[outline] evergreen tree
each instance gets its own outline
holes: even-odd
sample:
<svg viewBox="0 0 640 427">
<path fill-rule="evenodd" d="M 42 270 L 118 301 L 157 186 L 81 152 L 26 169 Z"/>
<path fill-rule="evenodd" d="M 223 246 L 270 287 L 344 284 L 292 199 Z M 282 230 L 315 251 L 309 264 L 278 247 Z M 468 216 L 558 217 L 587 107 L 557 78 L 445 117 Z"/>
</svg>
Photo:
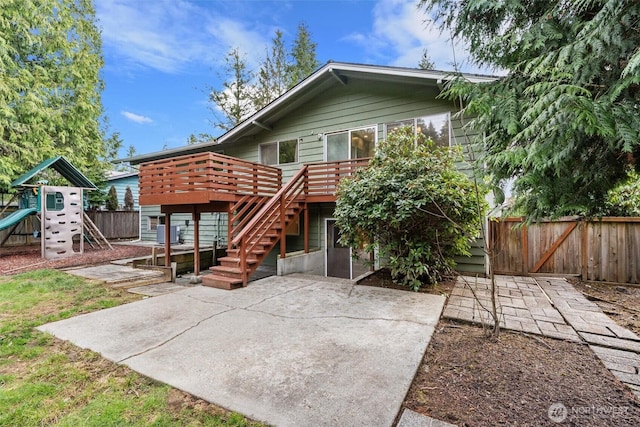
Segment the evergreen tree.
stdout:
<svg viewBox="0 0 640 427">
<path fill-rule="evenodd" d="M 134 206 L 134 200 L 132 192 L 130 186 L 127 186 L 125 191 L 124 200 L 124 209 L 128 211 L 133 210 Z"/>
<path fill-rule="evenodd" d="M 426 48 L 423 51 L 423 52 L 422 56 L 418 64 L 418 68 L 424 70 L 431 70 L 435 69 L 435 64 L 431 59 L 428 54 L 428 52 Z"/>
<path fill-rule="evenodd" d="M 275 36 L 272 40 L 271 50 L 267 50 L 265 59 L 258 73 L 258 77 L 254 100 L 254 105 L 257 110 L 261 109 L 284 93 L 288 88 L 288 73 L 290 66 L 287 61 L 287 54 L 282 31 L 277 30 Z"/>
<path fill-rule="evenodd" d="M 640 3 L 636 0 L 554 0 L 494 2 L 452 2 L 448 0 L 422 0 L 420 5 L 433 14 L 436 23 L 467 42 L 476 64 L 510 70 L 507 76 L 489 84 L 470 84 L 458 79 L 446 93 L 452 99 L 464 99 L 466 113 L 478 116 L 471 124 L 482 138 L 486 153 L 480 161 L 487 166 L 496 185 L 515 176 L 516 207 L 533 218 L 567 215 L 598 215 L 605 204 L 608 191 L 627 179 L 627 167 L 640 168 L 640 30 Z"/>
<path fill-rule="evenodd" d="M 293 87 L 312 73 L 319 67 L 319 62 L 316 53 L 316 43 L 312 41 L 310 32 L 304 23 L 299 23 L 298 28 L 297 35 L 290 54 L 292 61 L 289 67 L 288 74 L 288 88 Z"/>
<path fill-rule="evenodd" d="M 224 130 L 229 130 L 238 124 L 244 119 L 273 101 L 310 74 L 318 67 L 318 61 L 316 57 L 316 43 L 312 42 L 310 34 L 306 26 L 302 22 L 298 27 L 298 32 L 291 52 L 287 52 L 283 31 L 277 30 L 258 72 L 254 75 L 251 71 L 247 70 L 246 61 L 237 48 L 233 49 L 227 54 L 224 81 L 222 90 L 210 89 L 209 100 L 213 104 L 212 109 L 217 120 L 213 125 Z M 200 138 L 192 134 L 186 143 L 193 143 L 202 142 Z M 219 113 L 223 113 L 223 118 L 219 119 Z"/>
<path fill-rule="evenodd" d="M 103 85 L 99 73 L 103 63 L 100 34 L 96 24 L 95 11 L 91 0 L 4 0 L 0 9 L 0 135 L 0 189 L 6 190 L 14 178 L 43 160 L 58 155 L 63 155 L 90 178 L 97 181 L 106 167 L 106 139 L 100 127 L 99 119 L 103 111 L 101 100 Z"/>
<path fill-rule="evenodd" d="M 106 209 L 110 211 L 117 211 L 119 206 L 117 194 L 115 187 L 112 185 L 109 190 L 106 201 Z"/>
<path fill-rule="evenodd" d="M 211 90 L 209 97 L 211 102 L 217 106 L 212 108 L 216 120 L 214 126 L 226 131 L 231 129 L 255 111 L 252 103 L 253 95 L 251 84 L 253 77 L 253 73 L 247 69 L 246 61 L 244 57 L 240 52 L 238 48 L 233 48 L 227 53 L 225 67 L 225 80 L 222 90 Z M 218 111 L 222 113 L 223 117 L 219 118 Z"/>
</svg>

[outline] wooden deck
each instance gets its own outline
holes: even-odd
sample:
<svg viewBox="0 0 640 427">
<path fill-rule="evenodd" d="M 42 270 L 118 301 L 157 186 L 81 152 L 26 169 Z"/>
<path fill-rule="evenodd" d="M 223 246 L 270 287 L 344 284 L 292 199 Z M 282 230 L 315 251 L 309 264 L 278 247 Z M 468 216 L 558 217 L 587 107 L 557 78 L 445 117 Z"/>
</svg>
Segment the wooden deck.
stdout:
<svg viewBox="0 0 640 427">
<path fill-rule="evenodd" d="M 276 194 L 282 185 L 282 171 L 277 168 L 214 153 L 202 153 L 145 163 L 141 165 L 139 178 L 140 196 L 140 205 L 182 205 L 205 204 L 218 201 L 234 202 L 245 195 L 265 196 L 270 197 Z"/>
<path fill-rule="evenodd" d="M 338 185 L 343 178 L 353 175 L 357 169 L 368 166 L 368 159 L 362 159 L 304 164 L 288 182 L 283 185 L 282 171 L 277 168 L 213 153 L 202 153 L 145 163 L 140 166 L 140 205 L 160 205 L 165 217 L 165 255 L 170 258 L 171 249 L 169 233 L 172 213 L 191 213 L 194 223 L 194 250 L 199 253 L 199 221 L 201 212 L 227 212 L 229 219 L 227 256 L 220 259 L 221 265 L 210 267 L 212 274 L 203 277 L 203 285 L 229 289 L 246 285 L 249 277 L 257 268 L 276 244 L 280 242 L 280 257 L 286 257 L 286 229 L 299 214 L 304 213 L 304 250 L 309 253 L 309 203 L 335 202 Z M 194 271 L 196 275 L 200 272 L 199 257 L 194 257 Z"/>
<path fill-rule="evenodd" d="M 152 205 L 173 206 L 172 211 L 176 211 L 177 205 L 188 205 L 209 204 L 215 202 L 237 202 L 246 196 L 273 197 L 283 186 L 282 171 L 278 168 L 214 153 L 202 153 L 145 163 L 140 166 L 140 205 Z M 352 175 L 356 169 L 367 166 L 368 158 L 342 161 L 312 163 L 303 165 L 301 169 L 306 169 L 304 177 L 304 190 L 300 195 L 306 203 L 335 202 L 337 186 L 342 178 Z"/>
</svg>

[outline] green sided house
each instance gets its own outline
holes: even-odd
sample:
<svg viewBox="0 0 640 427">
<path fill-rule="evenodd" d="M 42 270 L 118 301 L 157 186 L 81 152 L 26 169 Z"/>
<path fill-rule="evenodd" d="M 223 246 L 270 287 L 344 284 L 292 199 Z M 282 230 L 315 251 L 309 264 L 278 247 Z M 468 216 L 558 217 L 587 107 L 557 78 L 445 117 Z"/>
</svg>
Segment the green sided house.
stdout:
<svg viewBox="0 0 640 427">
<path fill-rule="evenodd" d="M 225 288 L 242 286 L 261 264 L 276 267 L 278 274 L 301 272 L 339 277 L 353 278 L 366 271 L 365 267 L 351 258 L 349 249 L 340 246 L 333 218 L 336 186 L 341 179 L 366 166 L 378 143 L 393 129 L 407 125 L 432 137 L 437 144 L 454 145 L 465 143 L 461 124 L 450 119 L 456 108 L 453 103 L 437 98 L 449 73 L 437 71 L 329 62 L 280 97 L 214 141 L 134 157 L 125 160 L 139 165 L 139 183 L 142 239 L 163 241 L 167 252 L 178 236 L 197 247 L 214 243 L 227 247 L 227 256 L 219 259 L 220 265 L 211 268 L 212 274 L 203 277 L 203 284 Z M 484 272 L 484 257 L 480 248 L 474 248 L 474 256 L 458 260 L 461 271 Z M 495 78 L 481 75 L 465 75 L 471 82 L 488 82 Z"/>
</svg>

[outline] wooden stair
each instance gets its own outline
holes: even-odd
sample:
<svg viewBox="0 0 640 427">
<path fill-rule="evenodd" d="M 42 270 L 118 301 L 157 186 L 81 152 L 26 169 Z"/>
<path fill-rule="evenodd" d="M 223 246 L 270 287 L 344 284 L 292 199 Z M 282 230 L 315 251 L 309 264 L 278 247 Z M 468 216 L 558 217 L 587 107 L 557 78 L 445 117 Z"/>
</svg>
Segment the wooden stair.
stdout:
<svg viewBox="0 0 640 427">
<path fill-rule="evenodd" d="M 203 276 L 202 280 L 203 285 L 228 290 L 238 288 L 246 284 L 243 282 L 251 276 L 273 248 L 280 240 L 282 228 L 279 221 L 268 228 L 268 232 L 264 233 L 264 236 L 257 241 L 250 241 L 254 248 L 247 255 L 243 267 L 239 248 L 228 249 L 226 257 L 219 258 L 220 265 L 216 266 L 210 267 L 211 274 Z M 296 202 L 293 209 L 287 209 L 285 216 L 285 228 L 289 225 L 302 210 L 304 202 Z M 246 279 L 243 277 L 246 272 Z"/>
<path fill-rule="evenodd" d="M 224 289 L 235 289 L 246 285 L 249 277 L 253 274 L 269 253 L 285 234 L 286 227 L 299 215 L 305 205 L 304 195 L 307 166 L 303 166 L 295 176 L 271 198 L 265 204 L 256 200 L 247 199 L 237 203 L 232 210 L 233 214 L 229 221 L 233 226 L 227 256 L 219 259 L 220 265 L 210 267 L 211 274 L 202 277 L 202 285 Z M 252 203 L 260 206 L 247 206 Z M 243 213 L 236 217 L 235 212 Z"/>
</svg>

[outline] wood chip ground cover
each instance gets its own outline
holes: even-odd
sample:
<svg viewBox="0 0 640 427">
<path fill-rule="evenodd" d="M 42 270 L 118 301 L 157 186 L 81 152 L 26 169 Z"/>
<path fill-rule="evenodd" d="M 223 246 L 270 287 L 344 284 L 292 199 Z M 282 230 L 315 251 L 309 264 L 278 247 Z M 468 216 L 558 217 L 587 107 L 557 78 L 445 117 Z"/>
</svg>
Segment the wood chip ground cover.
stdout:
<svg viewBox="0 0 640 427">
<path fill-rule="evenodd" d="M 609 372 L 586 345 L 530 335 L 514 333 L 503 330 L 498 341 L 494 342 L 486 337 L 481 327 L 465 323 L 442 320 L 438 325 L 402 407 L 460 426 L 550 426 L 561 425 L 584 426 L 640 426 L 640 405 L 634 394 Z M 640 288 L 577 284 L 577 289 L 591 296 L 618 324 L 639 332 Z M 399 288 L 391 283 L 388 271 L 382 270 L 361 281 L 361 285 Z M 448 281 L 434 288 L 425 287 L 420 291 L 448 295 L 453 286 L 453 281 Z M 566 407 L 566 417 L 560 423 L 556 422 L 563 413 L 552 411 Z"/>
</svg>

